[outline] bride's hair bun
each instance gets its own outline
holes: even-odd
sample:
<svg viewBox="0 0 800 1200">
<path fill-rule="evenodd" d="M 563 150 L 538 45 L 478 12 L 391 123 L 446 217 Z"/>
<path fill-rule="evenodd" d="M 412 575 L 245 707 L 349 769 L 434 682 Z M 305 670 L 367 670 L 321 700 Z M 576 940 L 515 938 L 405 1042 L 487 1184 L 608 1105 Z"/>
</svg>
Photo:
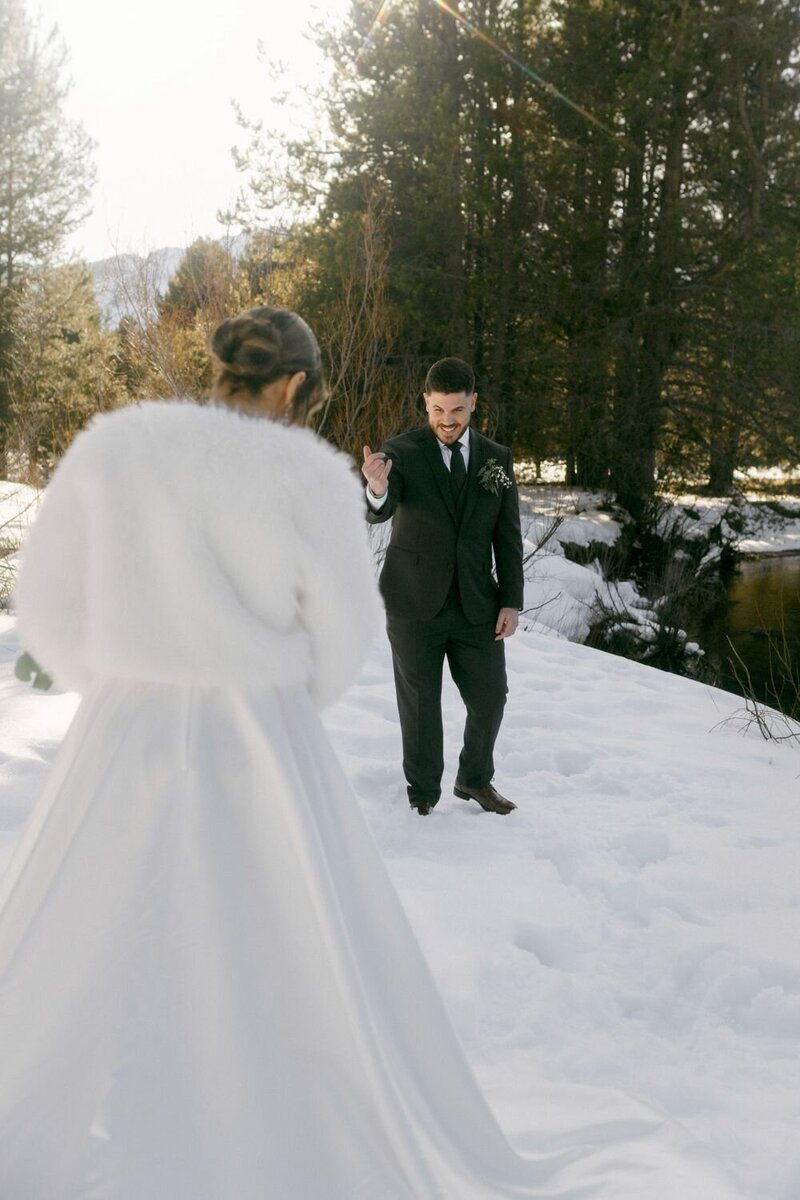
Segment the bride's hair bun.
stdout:
<svg viewBox="0 0 800 1200">
<path fill-rule="evenodd" d="M 226 374 L 250 390 L 257 391 L 266 384 L 277 378 L 281 375 L 283 342 L 280 332 L 269 319 L 257 318 L 247 313 L 224 321 L 216 330 L 212 338 L 211 348 Z"/>
<path fill-rule="evenodd" d="M 245 393 L 256 398 L 265 386 L 280 378 L 302 372 L 306 377 L 295 392 L 290 420 L 303 424 L 325 400 L 326 394 L 320 349 L 313 331 L 299 315 L 289 310 L 259 306 L 223 322 L 212 335 L 211 348 L 217 367 L 213 390 L 218 398 L 230 398 Z"/>
</svg>

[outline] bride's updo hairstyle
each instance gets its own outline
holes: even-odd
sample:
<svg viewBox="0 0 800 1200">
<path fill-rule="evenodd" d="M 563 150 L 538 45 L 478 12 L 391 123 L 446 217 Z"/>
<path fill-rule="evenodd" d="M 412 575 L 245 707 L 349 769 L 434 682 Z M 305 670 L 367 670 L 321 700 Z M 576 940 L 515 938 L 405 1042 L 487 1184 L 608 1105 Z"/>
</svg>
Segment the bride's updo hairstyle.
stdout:
<svg viewBox="0 0 800 1200">
<path fill-rule="evenodd" d="M 303 425 L 325 400 L 325 390 L 320 349 L 313 331 L 300 316 L 289 310 L 263 306 L 251 309 L 221 323 L 212 335 L 211 349 L 217 365 L 217 372 L 214 382 L 214 394 L 223 400 L 246 396 L 256 399 L 263 388 L 276 380 L 300 372 L 306 372 L 306 378 L 295 393 L 288 417 L 292 423 Z"/>
</svg>

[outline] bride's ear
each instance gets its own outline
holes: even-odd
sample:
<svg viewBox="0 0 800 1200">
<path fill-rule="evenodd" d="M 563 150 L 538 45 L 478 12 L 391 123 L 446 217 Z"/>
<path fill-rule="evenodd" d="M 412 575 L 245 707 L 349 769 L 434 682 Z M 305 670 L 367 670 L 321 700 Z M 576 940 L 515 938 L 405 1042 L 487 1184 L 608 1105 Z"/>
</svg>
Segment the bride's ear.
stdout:
<svg viewBox="0 0 800 1200">
<path fill-rule="evenodd" d="M 298 389 L 307 377 L 303 370 L 290 375 L 282 376 L 265 385 L 260 392 L 256 406 L 259 411 L 265 412 L 275 418 L 291 414 L 294 399 Z"/>
<path fill-rule="evenodd" d="M 305 371 L 299 371 L 286 378 L 285 390 L 283 400 L 283 407 L 287 412 L 291 409 L 297 390 L 305 381 L 307 376 Z"/>
</svg>

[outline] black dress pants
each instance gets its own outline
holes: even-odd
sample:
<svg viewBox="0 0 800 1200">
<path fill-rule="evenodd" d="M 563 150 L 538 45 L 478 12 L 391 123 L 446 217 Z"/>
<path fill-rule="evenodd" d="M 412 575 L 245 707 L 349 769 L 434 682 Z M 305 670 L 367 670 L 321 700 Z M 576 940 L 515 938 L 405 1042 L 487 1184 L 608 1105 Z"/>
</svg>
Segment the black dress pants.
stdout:
<svg viewBox="0 0 800 1200">
<path fill-rule="evenodd" d="M 389 616 L 387 626 L 391 646 L 403 748 L 403 764 L 410 804 L 435 804 L 440 795 L 443 766 L 443 736 L 441 702 L 443 666 L 445 658 L 467 711 L 458 777 L 463 784 L 476 788 L 488 785 L 494 774 L 493 750 L 502 719 L 507 693 L 504 642 L 495 640 L 495 621 L 473 625 L 466 620 L 455 587 L 437 616 L 424 622 Z"/>
</svg>

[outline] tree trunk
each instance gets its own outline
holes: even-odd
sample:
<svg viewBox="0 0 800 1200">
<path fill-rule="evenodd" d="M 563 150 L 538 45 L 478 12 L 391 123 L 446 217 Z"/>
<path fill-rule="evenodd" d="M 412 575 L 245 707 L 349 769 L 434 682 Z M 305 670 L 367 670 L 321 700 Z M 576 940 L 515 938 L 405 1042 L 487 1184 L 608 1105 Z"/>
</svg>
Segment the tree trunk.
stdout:
<svg viewBox="0 0 800 1200">
<path fill-rule="evenodd" d="M 572 206 L 584 235 L 573 241 L 571 260 L 573 290 L 568 335 L 569 342 L 566 369 L 566 382 L 569 450 L 572 463 L 572 484 L 603 490 L 609 484 L 608 439 L 609 389 L 607 339 L 605 328 L 606 281 L 605 276 L 608 253 L 610 214 L 614 194 L 613 161 L 608 151 L 598 162 L 594 178 L 586 165 L 592 162 L 589 131 L 583 135 L 583 152 L 577 155 Z"/>
<path fill-rule="evenodd" d="M 664 170 L 658 198 L 658 213 L 654 229 L 651 259 L 640 223 L 644 212 L 643 161 L 631 170 L 630 209 L 632 224 L 629 246 L 627 339 L 619 378 L 620 390 L 616 429 L 615 485 L 620 502 L 637 516 L 655 488 L 656 455 L 661 433 L 664 377 L 679 339 L 676 327 L 675 275 L 680 259 L 684 139 L 687 131 L 689 78 L 683 70 L 674 70 L 665 145 Z M 641 138 L 645 130 L 634 130 L 631 138 Z"/>
<path fill-rule="evenodd" d="M 655 477 L 656 453 L 661 434 L 664 378 L 679 340 L 675 299 L 675 275 L 680 259 L 681 233 L 681 213 L 680 206 L 683 176 L 684 142 L 688 123 L 687 80 L 681 76 L 675 82 L 672 99 L 670 127 L 667 138 L 664 174 L 660 198 L 659 215 L 654 236 L 652 282 L 649 293 L 642 343 L 642 363 L 640 397 L 640 446 L 644 467 L 653 481 Z"/>
<path fill-rule="evenodd" d="M 463 153 L 461 130 L 462 87 L 457 86 L 456 81 L 460 79 L 459 58 L 459 24 L 448 13 L 440 12 L 438 16 L 437 38 L 440 48 L 440 59 L 443 79 L 449 84 L 440 94 L 438 101 L 442 106 L 443 125 L 449 131 L 449 143 L 445 151 L 446 219 L 440 228 L 443 271 L 442 283 L 449 293 L 449 321 L 445 336 L 448 355 L 470 359 L 464 276 L 464 229 L 461 180 Z M 457 12 L 459 0 L 452 0 L 452 6 Z"/>
<path fill-rule="evenodd" d="M 622 248 L 619 276 L 615 387 L 611 459 L 611 482 L 618 499 L 634 516 L 639 515 L 653 487 L 653 477 L 644 453 L 647 444 L 641 424 L 641 387 L 642 321 L 645 299 L 648 250 L 644 224 L 644 196 L 646 116 L 639 112 L 628 126 L 628 138 L 631 148 L 628 164 L 622 224 Z"/>
<path fill-rule="evenodd" d="M 726 436 L 713 439 L 710 450 L 707 491 L 711 495 L 729 495 L 733 490 L 737 451 L 738 447 L 735 437 L 731 439 Z"/>
<path fill-rule="evenodd" d="M 7 377 L 7 368 L 10 360 L 13 338 L 8 288 L 0 288 L 0 479 L 8 479 L 8 442 L 11 419 L 11 397 L 9 393 Z"/>
</svg>

